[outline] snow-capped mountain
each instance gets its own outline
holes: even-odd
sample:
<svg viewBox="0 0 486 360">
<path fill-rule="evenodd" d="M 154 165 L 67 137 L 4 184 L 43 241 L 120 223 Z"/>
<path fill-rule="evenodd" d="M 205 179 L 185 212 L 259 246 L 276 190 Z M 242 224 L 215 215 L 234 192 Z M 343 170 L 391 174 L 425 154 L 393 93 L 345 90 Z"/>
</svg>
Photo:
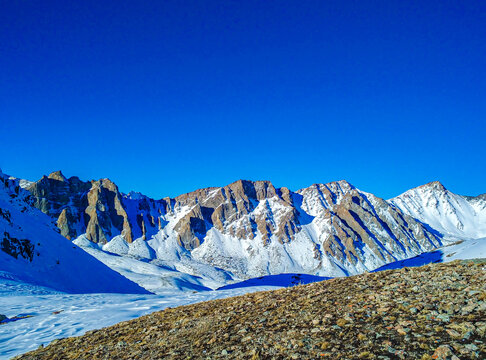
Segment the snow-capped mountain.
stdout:
<svg viewBox="0 0 486 360">
<path fill-rule="evenodd" d="M 0 279 L 4 280 L 13 287 L 25 283 L 69 293 L 124 293 L 143 294 L 149 292 L 111 269 L 59 234 L 51 218 L 32 206 L 32 199 L 30 194 L 21 187 L 22 183 L 0 172 Z"/>
<path fill-rule="evenodd" d="M 436 181 L 412 189 L 388 201 L 406 213 L 435 229 L 447 237 L 461 239 L 474 239 L 486 237 L 486 194 L 475 197 L 457 195 L 446 189 L 441 183 Z"/>
<path fill-rule="evenodd" d="M 85 182 L 76 177 L 66 178 L 59 170 L 34 183 L 23 182 L 34 197 L 36 207 L 53 217 L 63 235 L 79 244 L 106 263 L 106 256 L 93 250 L 93 242 L 98 250 L 165 266 L 193 276 L 200 276 L 220 284 L 231 280 L 278 273 L 306 273 L 324 276 L 340 276 L 370 270 L 390 262 L 407 258 L 443 245 L 442 236 L 384 200 L 357 189 L 345 181 L 314 185 L 296 192 L 283 188 L 275 188 L 269 181 L 250 181 L 240 180 L 223 187 L 202 189 L 173 198 L 154 200 L 138 193 L 122 194 L 114 183 L 107 179 Z"/>
</svg>

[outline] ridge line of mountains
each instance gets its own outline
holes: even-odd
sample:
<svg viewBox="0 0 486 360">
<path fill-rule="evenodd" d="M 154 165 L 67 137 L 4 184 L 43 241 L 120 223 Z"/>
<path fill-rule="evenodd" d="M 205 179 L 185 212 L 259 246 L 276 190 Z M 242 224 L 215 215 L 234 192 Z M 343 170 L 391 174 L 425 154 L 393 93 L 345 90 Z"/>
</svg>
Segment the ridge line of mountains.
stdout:
<svg viewBox="0 0 486 360">
<path fill-rule="evenodd" d="M 294 192 L 284 187 L 276 188 L 268 181 L 239 180 L 226 186 L 201 189 L 175 197 L 155 200 L 134 191 L 124 195 L 110 179 L 83 181 L 76 177 L 66 178 L 61 171 L 57 171 L 34 182 L 16 179 L 2 174 L 4 181 L 10 181 L 28 207 L 34 206 L 54 221 L 59 233 L 100 259 L 98 250 L 187 273 L 196 277 L 208 277 L 223 284 L 227 281 L 280 273 L 305 273 L 323 276 L 343 276 L 373 270 L 388 263 L 412 257 L 458 240 L 486 238 L 486 194 L 473 197 L 454 194 L 437 181 L 414 188 L 390 200 L 385 200 L 358 189 L 344 180 L 323 184 L 315 184 Z M 29 256 L 21 256 L 29 262 Z"/>
</svg>

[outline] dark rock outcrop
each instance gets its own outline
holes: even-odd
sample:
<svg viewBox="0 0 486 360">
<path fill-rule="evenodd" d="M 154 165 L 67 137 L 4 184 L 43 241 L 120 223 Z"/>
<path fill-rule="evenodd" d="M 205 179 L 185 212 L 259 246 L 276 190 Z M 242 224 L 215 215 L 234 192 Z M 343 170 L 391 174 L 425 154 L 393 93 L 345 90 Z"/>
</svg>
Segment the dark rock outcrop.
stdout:
<svg viewBox="0 0 486 360">
<path fill-rule="evenodd" d="M 12 236 L 6 231 L 3 232 L 2 240 L 0 244 L 0 249 L 6 253 L 17 259 L 20 257 L 25 259 L 31 261 L 33 260 L 34 252 L 34 245 L 27 239 L 22 239 L 16 238 Z"/>
</svg>

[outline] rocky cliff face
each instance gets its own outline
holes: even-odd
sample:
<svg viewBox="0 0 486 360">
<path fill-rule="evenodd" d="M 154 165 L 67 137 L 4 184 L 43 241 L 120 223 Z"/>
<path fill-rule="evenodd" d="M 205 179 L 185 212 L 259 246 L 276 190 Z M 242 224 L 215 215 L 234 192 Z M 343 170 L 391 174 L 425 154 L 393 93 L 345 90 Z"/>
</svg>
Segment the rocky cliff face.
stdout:
<svg viewBox="0 0 486 360">
<path fill-rule="evenodd" d="M 76 177 L 67 178 L 58 170 L 34 183 L 27 184 L 26 188 L 35 198 L 34 206 L 55 219 L 62 235 L 72 240 L 83 234 L 92 242 L 104 244 L 117 235 L 122 235 L 129 243 L 133 241 L 135 237 L 144 237 L 150 229 L 156 228 L 155 219 L 159 214 L 154 208 L 155 201 L 145 198 L 137 200 L 138 209 L 132 209 L 131 198 L 120 193 L 117 186 L 108 179 L 94 180 L 85 182 Z M 130 218 L 126 209 L 136 210 L 136 214 Z"/>
<path fill-rule="evenodd" d="M 271 237 L 282 243 L 290 241 L 295 233 L 299 223 L 289 190 L 285 188 L 277 189 L 268 181 L 250 181 L 240 180 L 221 188 L 209 188 L 182 195 L 172 200 L 168 199 L 169 208 L 171 212 L 176 212 L 183 207 L 191 209 L 178 222 L 175 229 L 178 233 L 181 244 L 188 249 L 194 249 L 201 244 L 209 229 L 213 227 L 223 234 L 239 239 L 254 239 L 257 234 L 261 234 L 262 241 L 268 243 Z M 274 210 L 279 216 L 275 217 Z"/>
<path fill-rule="evenodd" d="M 371 194 L 359 191 L 346 181 L 341 181 L 328 184 L 317 184 L 298 192 L 302 197 L 302 208 L 306 214 L 313 216 L 312 222 L 317 227 L 322 248 L 321 252 L 342 262 L 350 262 L 354 267 L 362 263 L 372 265 L 369 260 L 387 263 L 397 258 L 404 258 L 412 254 L 418 253 L 438 247 L 442 244 L 440 236 L 429 231 L 422 224 L 385 201 Z"/>
<path fill-rule="evenodd" d="M 442 236 L 410 216 L 394 204 L 357 189 L 345 181 L 319 184 L 294 192 L 286 188 L 275 188 L 269 181 L 250 181 L 240 180 L 223 187 L 202 189 L 173 198 L 154 200 L 137 193 L 121 194 L 114 183 L 107 179 L 84 182 L 75 177 L 67 179 L 58 171 L 34 183 L 25 183 L 35 200 L 35 206 L 55 219 L 62 235 L 72 239 L 84 234 L 87 239 L 95 243 L 104 244 L 119 236 L 129 244 L 138 239 L 145 241 L 159 260 L 174 261 L 183 256 L 230 271 L 241 277 L 287 272 L 304 272 L 322 275 L 342 275 L 370 270 L 389 262 L 407 258 L 440 246 L 442 242 Z"/>
<path fill-rule="evenodd" d="M 29 199 L 25 197 L 18 183 L 6 176 L 0 171 L 0 191 L 5 199 L 0 199 L 0 223 L 3 231 L 0 234 L 0 250 L 16 259 L 23 259 L 31 262 L 33 259 L 35 246 L 30 240 L 19 236 L 16 228 L 18 225 L 14 221 L 9 203 L 20 203 L 22 207 L 21 210 L 22 213 L 26 211 L 29 204 Z"/>
</svg>

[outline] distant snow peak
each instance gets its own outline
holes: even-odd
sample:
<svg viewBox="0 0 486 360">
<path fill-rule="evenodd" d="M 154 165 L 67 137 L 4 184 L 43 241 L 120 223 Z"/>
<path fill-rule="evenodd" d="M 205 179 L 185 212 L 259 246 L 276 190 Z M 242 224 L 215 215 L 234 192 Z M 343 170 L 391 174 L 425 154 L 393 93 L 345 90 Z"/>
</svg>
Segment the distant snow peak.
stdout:
<svg viewBox="0 0 486 360">
<path fill-rule="evenodd" d="M 486 236 L 486 199 L 479 197 L 471 197 L 458 195 L 447 190 L 440 182 L 436 181 L 412 189 L 388 201 L 399 208 L 404 212 L 426 224 L 448 237 L 455 239 L 471 239 L 480 238 Z"/>
</svg>

